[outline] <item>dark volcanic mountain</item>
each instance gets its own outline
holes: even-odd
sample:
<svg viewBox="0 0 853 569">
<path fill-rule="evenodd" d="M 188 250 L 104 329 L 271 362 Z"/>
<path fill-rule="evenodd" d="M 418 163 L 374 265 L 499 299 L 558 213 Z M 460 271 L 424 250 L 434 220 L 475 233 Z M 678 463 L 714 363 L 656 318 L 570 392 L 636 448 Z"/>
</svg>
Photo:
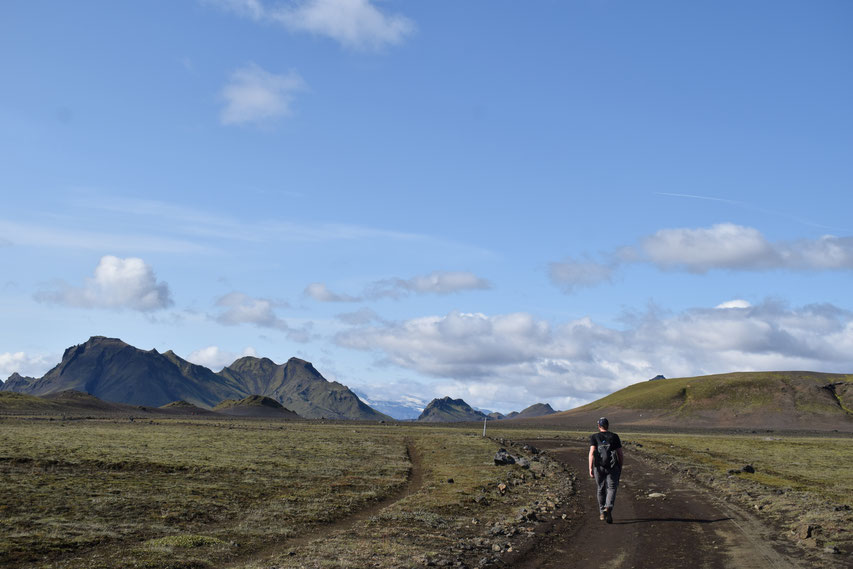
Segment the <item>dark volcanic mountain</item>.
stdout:
<svg viewBox="0 0 853 569">
<path fill-rule="evenodd" d="M 429 403 L 417 420 L 421 422 L 450 422 L 473 421 L 483 421 L 487 416 L 483 413 L 472 408 L 462 399 L 452 399 L 448 396 L 441 399 L 435 399 Z"/>
<path fill-rule="evenodd" d="M 274 399 L 303 417 L 365 420 L 390 419 L 361 402 L 346 386 L 326 380 L 307 362 L 293 358 L 284 365 L 278 365 L 265 358 L 242 358 L 218 374 L 205 367 L 190 363 L 170 351 L 162 354 L 154 350 L 140 350 L 117 339 L 93 336 L 86 343 L 66 349 L 61 362 L 41 378 L 26 378 L 14 373 L 0 388 L 4 391 L 13 391 L 34 395 L 46 395 L 68 390 L 75 390 L 93 395 L 103 400 L 136 405 L 158 407 L 180 400 L 205 408 L 211 408 L 226 399 L 242 399 L 252 395 L 263 395 Z"/>
<path fill-rule="evenodd" d="M 391 418 L 373 409 L 360 400 L 349 388 L 337 382 L 329 382 L 315 369 L 311 363 L 297 358 L 290 358 L 286 364 L 276 364 L 268 358 L 242 357 L 218 373 L 224 377 L 228 378 L 244 386 L 250 393 L 269 397 L 278 401 L 285 407 L 306 418 L 377 420 L 391 420 Z"/>
<path fill-rule="evenodd" d="M 202 407 L 210 407 L 239 391 L 241 397 L 246 395 L 239 386 L 203 367 L 186 362 L 171 352 L 161 354 L 155 350 L 146 351 L 140 350 L 117 339 L 96 336 L 91 338 L 85 343 L 67 349 L 60 363 L 41 378 L 28 381 L 6 382 L 1 389 L 36 395 L 45 395 L 71 390 L 87 393 L 106 401 L 157 407 L 181 399 Z"/>
</svg>

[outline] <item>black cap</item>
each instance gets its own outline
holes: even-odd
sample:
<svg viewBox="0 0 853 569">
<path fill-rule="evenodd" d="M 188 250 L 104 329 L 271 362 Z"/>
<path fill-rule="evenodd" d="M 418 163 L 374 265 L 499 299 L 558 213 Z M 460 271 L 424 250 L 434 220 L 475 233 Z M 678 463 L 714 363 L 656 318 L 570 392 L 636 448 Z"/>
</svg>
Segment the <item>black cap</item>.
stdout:
<svg viewBox="0 0 853 569">
<path fill-rule="evenodd" d="M 597 422 L 599 426 L 605 428 L 605 429 L 609 428 L 609 422 L 607 418 L 605 417 L 600 417 Z"/>
</svg>

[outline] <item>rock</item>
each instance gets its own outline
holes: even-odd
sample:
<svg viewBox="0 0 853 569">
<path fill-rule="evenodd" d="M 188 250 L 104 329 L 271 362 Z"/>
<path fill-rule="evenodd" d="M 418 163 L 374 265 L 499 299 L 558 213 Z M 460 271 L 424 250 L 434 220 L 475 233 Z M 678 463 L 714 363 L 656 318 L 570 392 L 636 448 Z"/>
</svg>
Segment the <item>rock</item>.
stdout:
<svg viewBox="0 0 853 569">
<path fill-rule="evenodd" d="M 507 491 L 507 485 L 503 483 L 502 483 L 498 485 L 498 490 L 501 495 L 505 495 Z"/>
<path fill-rule="evenodd" d="M 826 546 L 823 550 L 824 553 L 833 554 L 839 554 L 840 552 L 839 548 L 838 547 L 833 545 L 834 546 Z"/>
<path fill-rule="evenodd" d="M 819 526 L 808 524 L 804 524 L 798 528 L 796 533 L 798 538 L 805 540 L 814 537 L 814 536 L 819 528 Z"/>
<path fill-rule="evenodd" d="M 849 505 L 843 504 L 845 505 L 841 505 L 835 506 L 834 511 L 848 511 L 852 509 Z"/>
<path fill-rule="evenodd" d="M 666 498 L 666 495 L 662 493 L 656 492 L 654 492 L 647 495 L 648 498 L 653 499 L 662 498 Z"/>
<path fill-rule="evenodd" d="M 530 467 L 530 463 L 526 458 L 522 457 L 518 457 L 516 458 L 515 459 L 516 463 L 524 469 L 529 469 Z"/>
<path fill-rule="evenodd" d="M 742 472 L 749 473 L 755 473 L 755 470 L 753 466 L 751 465 L 745 465 L 741 470 Z"/>
<path fill-rule="evenodd" d="M 501 448 L 497 452 L 494 457 L 494 461 L 495 465 L 501 466 L 506 465 L 511 465 L 516 463 L 515 457 L 514 457 L 507 452 L 505 448 Z"/>
<path fill-rule="evenodd" d="M 447 481 L 448 484 L 452 484 L 454 483 L 454 479 L 452 478 L 448 478 Z"/>
</svg>

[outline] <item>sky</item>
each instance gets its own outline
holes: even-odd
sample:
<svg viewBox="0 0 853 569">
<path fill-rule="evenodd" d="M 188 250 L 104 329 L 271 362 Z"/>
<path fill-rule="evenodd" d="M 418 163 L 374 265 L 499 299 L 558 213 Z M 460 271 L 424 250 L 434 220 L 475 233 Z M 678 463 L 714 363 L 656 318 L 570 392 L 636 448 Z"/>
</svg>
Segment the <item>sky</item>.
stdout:
<svg viewBox="0 0 853 569">
<path fill-rule="evenodd" d="M 96 335 L 116 337 L 141 349 L 167 350 L 217 371 L 242 355 L 307 359 L 324 375 L 377 400 L 460 398 L 479 408 L 507 412 L 541 402 L 566 410 L 661 373 L 668 378 L 751 370 L 853 371 L 853 4 L 845 0 L 791 1 L 429 0 L 193 0 L 141 2 L 0 2 L 0 263 L 0 379 L 14 372 L 39 377 L 59 362 L 65 349 Z"/>
</svg>

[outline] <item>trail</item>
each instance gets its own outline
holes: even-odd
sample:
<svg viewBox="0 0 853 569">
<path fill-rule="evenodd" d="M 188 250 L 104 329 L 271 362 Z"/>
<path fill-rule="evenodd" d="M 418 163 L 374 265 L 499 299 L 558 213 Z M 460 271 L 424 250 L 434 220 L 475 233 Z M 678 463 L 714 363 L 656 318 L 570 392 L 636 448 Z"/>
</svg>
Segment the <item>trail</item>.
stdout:
<svg viewBox="0 0 853 569">
<path fill-rule="evenodd" d="M 751 567 L 774 569 L 799 569 L 804 567 L 787 555 L 771 547 L 768 530 L 702 491 L 686 487 L 672 480 L 671 475 L 627 452 L 611 524 L 600 521 L 593 480 L 588 477 L 587 457 L 589 447 L 585 442 L 560 440 L 546 441 L 538 440 L 529 443 L 543 449 L 581 475 L 579 481 L 580 518 L 569 528 L 546 535 L 538 544 L 507 564 L 516 569 L 546 569 L 571 567 L 575 569 L 680 569 L 729 569 Z M 662 493 L 666 498 L 649 498 L 650 493 Z"/>
<path fill-rule="evenodd" d="M 418 450 L 414 444 L 407 442 L 406 450 L 411 464 L 406 483 L 403 487 L 381 501 L 375 502 L 332 523 L 317 527 L 306 528 L 302 533 L 254 552 L 248 556 L 235 559 L 226 565 L 227 569 L 242 567 L 254 561 L 261 560 L 323 538 L 339 531 L 344 531 L 377 514 L 382 510 L 418 491 L 423 484 L 423 471 L 422 460 Z"/>
</svg>

